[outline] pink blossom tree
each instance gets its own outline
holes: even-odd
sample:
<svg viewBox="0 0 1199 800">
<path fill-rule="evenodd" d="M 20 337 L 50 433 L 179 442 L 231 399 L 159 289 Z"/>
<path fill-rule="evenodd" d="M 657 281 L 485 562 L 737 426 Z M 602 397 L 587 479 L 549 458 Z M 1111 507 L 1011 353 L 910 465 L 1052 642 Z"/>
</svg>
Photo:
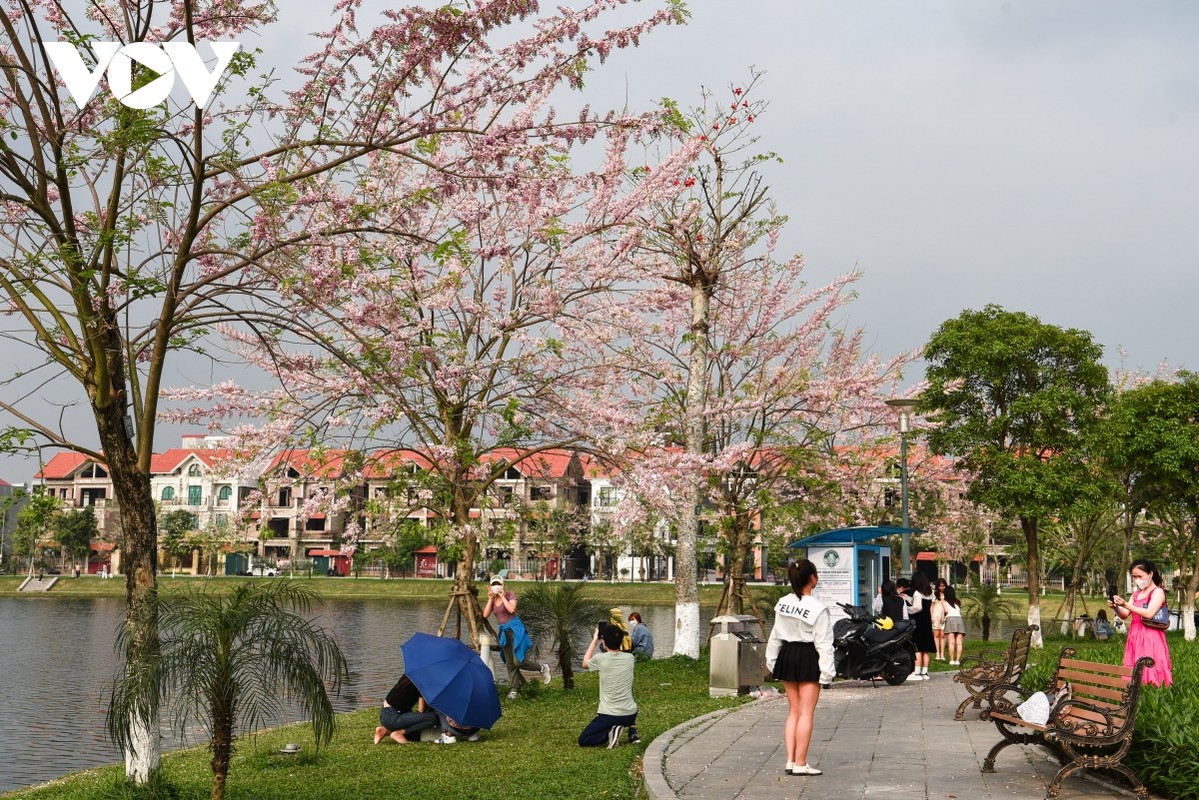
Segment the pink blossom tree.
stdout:
<svg viewBox="0 0 1199 800">
<path fill-rule="evenodd" d="M 549 105 L 552 92 L 579 82 L 580 49 L 603 56 L 613 47 L 630 46 L 656 25 L 678 21 L 681 11 L 672 4 L 632 28 L 607 31 L 595 41 L 575 29 L 591 23 L 606 2 L 581 12 L 562 11 L 539 22 L 531 36 L 491 53 L 472 47 L 466 53 L 479 61 L 457 68 L 431 103 L 450 108 L 458 130 L 416 130 L 410 143 L 372 155 L 350 182 L 336 186 L 340 203 L 288 205 L 286 227 L 319 231 L 367 215 L 354 236 L 310 237 L 301 258 L 274 258 L 268 264 L 271 287 L 304 323 L 270 330 L 227 327 L 224 331 L 248 363 L 278 378 L 284 388 L 259 394 L 228 385 L 181 390 L 173 398 L 200 404 L 180 411 L 180 418 L 243 414 L 264 424 L 233 432 L 257 439 L 260 446 L 303 445 L 302 438 L 362 447 L 399 446 L 418 454 L 435 477 L 458 560 L 453 597 L 476 639 L 480 610 L 470 590 L 481 534 L 481 522 L 470 517 L 496 479 L 518 463 L 496 453 L 520 446 L 525 461 L 579 440 L 589 410 L 602 405 L 607 374 L 581 368 L 610 314 L 615 288 L 629 282 L 629 262 L 641 237 L 636 211 L 674 192 L 695 148 L 684 146 L 655 166 L 652 177 L 629 185 L 626 152 L 662 125 L 657 115 L 598 114 L 585 107 L 569 120 Z M 497 94 L 503 67 L 537 63 L 532 77 L 509 95 Z M 583 148 L 600 165 L 579 171 L 570 160 Z"/>
<path fill-rule="evenodd" d="M 32 355 L 11 381 L 1 408 L 17 420 L 2 439 L 11 447 L 52 444 L 100 457 L 108 465 L 123 518 L 122 560 L 126 574 L 128 669 L 139 669 L 156 645 L 157 546 L 148 472 L 166 366 L 180 350 L 219 359 L 207 335 L 221 324 L 269 337 L 289 328 L 315 333 L 287 303 L 299 289 L 333 279 L 350 263 L 369 265 L 377 258 L 364 236 L 378 230 L 418 243 L 435 229 L 424 216 L 458 201 L 460 181 L 473 180 L 504 192 L 518 150 L 552 163 L 562 142 L 590 138 L 605 122 L 585 110 L 563 123 L 545 101 L 559 87 L 580 87 L 589 65 L 660 25 L 680 21 L 685 12 L 671 0 L 630 26 L 600 30 L 601 18 L 621 3 L 601 0 L 539 16 L 536 1 L 495 0 L 389 10 L 374 28 L 359 28 L 360 0 L 342 0 L 330 6 L 331 25 L 299 68 L 300 84 L 286 92 L 268 80 L 251 82 L 258 56 L 244 49 L 232 56 L 207 105 L 194 105 L 177 91 L 147 110 L 126 106 L 113 94 L 170 79 L 130 62 L 108 43 L 194 43 L 208 73 L 216 50 L 201 41 L 244 41 L 275 19 L 274 3 L 232 4 L 219 0 L 95 0 L 78 14 L 55 0 L 9 0 L 0 16 L 5 79 L 0 84 L 0 183 L 3 187 L 0 233 L 7 246 L 0 260 L 0 288 L 12 320 L 7 337 L 30 347 Z M 148 696 L 122 740 L 130 776 L 143 781 L 158 762 L 157 699 Z M 107 87 L 76 102 L 68 95 L 44 42 L 70 42 L 86 73 L 114 57 Z M 76 403 L 91 410 L 98 442 L 62 431 L 63 407 Z M 388 207 L 360 202 L 370 182 L 389 184 Z M 443 260 L 459 258 L 453 235 L 436 238 Z M 369 318 L 373 280 L 364 271 L 361 315 Z"/>
<path fill-rule="evenodd" d="M 699 614 L 696 577 L 698 521 L 707 504 L 727 555 L 727 593 L 738 610 L 743 597 L 742 564 L 764 510 L 777 499 L 797 461 L 840 436 L 877 426 L 885 417 L 884 387 L 893 386 L 906 356 L 885 363 L 863 352 L 863 332 L 837 330 L 833 314 L 852 298 L 849 288 L 858 275 L 851 273 L 815 290 L 804 285 L 802 258 L 779 259 L 776 248 L 785 220 L 772 206 L 762 170 L 776 155 L 756 152 L 753 121 L 765 111 L 765 102 L 750 98 L 759 81 L 754 74 L 746 87 L 731 87 L 725 95 L 705 94 L 703 106 L 686 115 L 669 101 L 662 112 L 686 140 L 698 135 L 704 147 L 700 160 L 681 181 L 681 193 L 658 204 L 645 219 L 645 279 L 652 282 L 613 324 L 624 324 L 623 335 L 612 342 L 635 376 L 628 398 L 642 413 L 638 437 L 613 437 L 629 451 L 626 485 L 674 526 L 676 537 L 676 654 L 699 657 Z M 670 442 L 681 443 L 681 448 L 653 447 Z"/>
</svg>

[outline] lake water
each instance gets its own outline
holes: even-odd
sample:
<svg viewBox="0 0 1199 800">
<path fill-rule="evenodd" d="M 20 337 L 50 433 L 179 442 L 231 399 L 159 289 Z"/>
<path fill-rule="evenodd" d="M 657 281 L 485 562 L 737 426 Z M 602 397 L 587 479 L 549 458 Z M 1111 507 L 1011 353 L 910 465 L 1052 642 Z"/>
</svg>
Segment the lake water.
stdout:
<svg viewBox="0 0 1199 800">
<path fill-rule="evenodd" d="M 0 792 L 44 782 L 71 772 L 120 761 L 120 755 L 107 742 L 104 735 L 105 697 L 115 671 L 114 634 L 123 614 L 123 601 L 115 598 L 69 599 L 41 596 L 33 598 L 0 598 L 0 677 L 4 682 L 0 710 Z M 378 705 L 402 672 L 400 645 L 416 631 L 435 632 L 445 612 L 446 601 L 337 601 L 325 604 L 318 613 L 321 625 L 334 632 L 350 665 L 351 675 L 335 705 L 340 712 Z M 673 648 L 674 611 L 672 606 L 638 607 L 655 638 L 655 651 L 660 656 L 669 656 Z M 705 613 L 700 628 L 705 631 L 710 617 Z M 504 676 L 503 666 L 497 666 L 497 675 Z"/>
</svg>

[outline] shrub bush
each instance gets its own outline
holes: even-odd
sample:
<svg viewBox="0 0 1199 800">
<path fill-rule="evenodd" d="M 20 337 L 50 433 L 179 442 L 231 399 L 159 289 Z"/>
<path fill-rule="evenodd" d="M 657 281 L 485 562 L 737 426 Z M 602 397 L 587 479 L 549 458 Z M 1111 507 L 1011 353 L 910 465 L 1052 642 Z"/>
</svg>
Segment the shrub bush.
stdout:
<svg viewBox="0 0 1199 800">
<path fill-rule="evenodd" d="M 1175 800 L 1199 800 L 1199 761 L 1194 757 L 1199 748 L 1199 687 L 1199 641 L 1185 642 L 1179 632 L 1168 635 L 1172 664 L 1173 686 L 1169 688 L 1146 686 L 1142 691 L 1138 709 L 1133 743 L 1124 763 L 1138 775 L 1152 793 Z M 1074 643 L 1057 637 L 1046 640 L 1046 647 L 1032 658 L 1022 677 L 1021 686 L 1025 692 L 1044 690 L 1049 684 L 1062 646 L 1074 646 L 1079 659 L 1107 663 L 1122 663 L 1124 642 L 1122 638 L 1111 643 Z"/>
</svg>

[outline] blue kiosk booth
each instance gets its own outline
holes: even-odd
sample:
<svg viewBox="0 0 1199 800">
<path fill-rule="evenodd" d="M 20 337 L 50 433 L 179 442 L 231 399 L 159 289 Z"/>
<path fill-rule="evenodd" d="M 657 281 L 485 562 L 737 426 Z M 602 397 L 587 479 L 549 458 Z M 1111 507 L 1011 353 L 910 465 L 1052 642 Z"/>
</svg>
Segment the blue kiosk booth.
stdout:
<svg viewBox="0 0 1199 800">
<path fill-rule="evenodd" d="M 844 617 L 844 613 L 835 603 L 844 603 L 869 608 L 882 581 L 893 574 L 891 548 L 882 542 L 894 535 L 925 533 L 923 529 L 888 526 L 858 526 L 824 531 L 798 540 L 787 545 L 798 557 L 806 557 L 817 565 L 819 580 L 812 595 L 827 605 L 834 620 Z"/>
</svg>

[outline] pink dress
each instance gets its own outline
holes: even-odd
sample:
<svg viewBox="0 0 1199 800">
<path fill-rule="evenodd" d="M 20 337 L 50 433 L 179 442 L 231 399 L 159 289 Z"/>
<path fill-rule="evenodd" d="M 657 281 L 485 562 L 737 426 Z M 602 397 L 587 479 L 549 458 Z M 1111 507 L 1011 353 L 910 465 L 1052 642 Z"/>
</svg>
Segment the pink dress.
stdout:
<svg viewBox="0 0 1199 800">
<path fill-rule="evenodd" d="M 1131 612 L 1127 620 L 1129 628 L 1123 662 L 1124 666 L 1132 667 L 1138 658 L 1149 656 L 1155 660 L 1154 666 L 1144 672 L 1142 678 L 1143 684 L 1167 687 L 1172 685 L 1172 667 L 1165 632 L 1146 627 L 1143 623 L 1143 617 Z M 1129 599 L 1129 605 L 1144 607 L 1149 601 L 1152 593 L 1156 587 L 1151 586 L 1143 591 L 1135 591 Z"/>
</svg>

